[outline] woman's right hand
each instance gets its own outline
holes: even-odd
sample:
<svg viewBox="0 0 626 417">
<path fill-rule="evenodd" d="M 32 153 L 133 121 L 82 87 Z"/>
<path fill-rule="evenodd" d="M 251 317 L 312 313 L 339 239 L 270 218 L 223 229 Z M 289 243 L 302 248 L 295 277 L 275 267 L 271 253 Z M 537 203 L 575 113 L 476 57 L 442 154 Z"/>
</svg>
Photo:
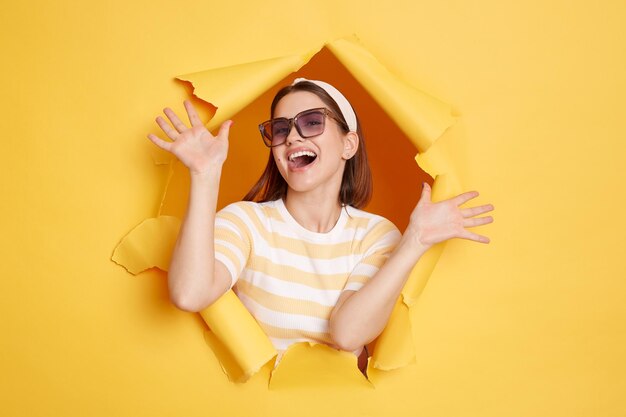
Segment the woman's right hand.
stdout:
<svg viewBox="0 0 626 417">
<path fill-rule="evenodd" d="M 153 134 L 149 134 L 148 138 L 157 146 L 173 154 L 187 167 L 192 175 L 197 174 L 201 175 L 207 173 L 212 169 L 221 167 L 226 159 L 228 150 L 228 138 L 229 130 L 233 123 L 232 121 L 225 121 L 221 126 L 217 136 L 213 136 L 205 127 L 192 104 L 187 99 L 184 103 L 192 127 L 186 126 L 171 109 L 165 107 L 164 112 L 173 126 L 160 116 L 156 117 L 156 122 L 166 135 L 173 142 L 165 141 Z"/>
</svg>

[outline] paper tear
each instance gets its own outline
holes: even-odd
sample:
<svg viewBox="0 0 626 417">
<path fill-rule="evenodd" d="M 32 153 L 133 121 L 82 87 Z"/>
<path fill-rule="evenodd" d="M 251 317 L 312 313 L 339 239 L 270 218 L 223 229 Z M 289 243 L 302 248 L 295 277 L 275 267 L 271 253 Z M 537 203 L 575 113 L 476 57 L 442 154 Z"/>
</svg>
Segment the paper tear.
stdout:
<svg viewBox="0 0 626 417">
<path fill-rule="evenodd" d="M 176 164 L 179 163 L 177 160 L 171 160 L 168 166 L 168 171 L 164 189 L 163 193 L 162 193 L 158 211 L 159 215 L 163 215 L 163 209 L 166 202 L 167 191 L 170 187 L 171 184 L 174 177 L 174 173 Z"/>
<path fill-rule="evenodd" d="M 387 371 L 400 368 L 415 362 L 415 349 L 409 310 L 415 303 L 424 289 L 446 246 L 446 242 L 442 242 L 429 249 L 421 258 L 413 269 L 403 289 L 389 321 L 387 325 L 379 337 L 370 364 L 374 368 Z M 449 175 L 441 175 L 436 177 L 433 184 L 431 197 L 433 201 L 440 201 L 458 194 L 458 183 Z"/>
<path fill-rule="evenodd" d="M 341 387 L 350 386 L 354 387 L 373 388 L 373 386 L 358 369 L 356 355 L 350 352 L 340 351 L 323 344 L 318 344 L 310 342 L 304 342 L 291 345 L 284 354 L 279 365 L 272 373 L 269 385 L 270 389 L 280 390 L 298 388 Z"/>
<path fill-rule="evenodd" d="M 440 137 L 455 121 L 450 106 L 407 84 L 395 76 L 365 48 L 353 39 L 339 39 L 326 44 L 329 49 L 405 133 L 421 153 L 416 156 L 417 163 L 436 180 L 433 185 L 433 200 L 437 201 L 454 195 L 461 191 L 451 160 L 449 149 L 440 147 Z M 296 72 L 316 54 L 317 50 L 311 52 L 209 70 L 177 77 L 193 84 L 195 96 L 218 107 L 215 117 L 207 125 L 211 131 L 292 72 Z M 218 358 L 225 373 L 234 381 L 246 380 L 274 357 L 275 351 L 267 345 L 268 339 L 237 297 L 226 294 L 223 302 L 214 304 L 201 313 L 212 331 L 206 333 L 206 339 Z M 390 370 L 399 368 L 415 361 L 415 349 L 410 318 L 410 307 L 415 303 L 437 263 L 446 244 L 440 244 L 428 251 L 414 268 L 395 307 L 388 324 L 378 339 L 369 365 L 371 369 Z M 329 377 L 329 381 L 347 381 L 357 373 L 369 384 L 358 370 L 354 355 L 322 345 L 304 344 L 292 345 L 272 375 L 271 388 L 292 386 L 300 383 L 303 369 L 314 374 L 330 368 L 327 364 L 332 363 L 342 370 L 339 377 Z M 156 251 L 146 239 L 133 239 L 132 250 L 126 248 L 117 255 L 122 240 L 112 259 L 133 273 L 138 273 L 149 264 L 165 269 L 170 258 L 160 251 Z M 164 234 L 152 240 L 173 241 L 171 228 L 163 226 L 159 231 Z M 173 184 L 172 178 L 176 162 L 171 162 L 165 195 Z M 159 256 L 159 261 L 148 261 Z"/>
<path fill-rule="evenodd" d="M 224 121 L 231 117 L 289 74 L 297 71 L 304 65 L 318 52 L 320 48 L 302 54 L 292 55 L 224 67 L 208 69 L 200 72 L 178 76 L 177 79 L 192 83 L 195 96 L 214 105 L 217 109 L 216 113 L 207 126 L 209 130 L 215 129 Z"/>
<path fill-rule="evenodd" d="M 424 152 L 455 122 L 451 106 L 417 89 L 396 77 L 368 51 L 353 39 L 341 39 L 328 43 L 328 47 L 360 83 L 414 143 L 420 153 Z"/>
<path fill-rule="evenodd" d="M 151 146 L 149 149 L 150 156 L 155 165 L 167 165 L 171 163 L 175 158 L 169 153 L 156 146 Z"/>
<path fill-rule="evenodd" d="M 244 382 L 278 354 L 271 342 L 253 317 L 231 289 L 213 304 L 199 313 L 211 330 L 211 334 L 205 334 L 205 339 L 213 349 L 224 371 L 231 381 Z"/>
<path fill-rule="evenodd" d="M 408 306 L 402 302 L 400 297 L 395 305 L 390 319 L 377 341 L 376 348 L 373 353 L 370 361 L 368 367 L 373 367 L 377 369 L 386 371 L 395 369 L 415 362 L 415 348 L 413 340 Z"/>
<path fill-rule="evenodd" d="M 215 353 L 224 371 L 232 381 L 243 382 L 256 372 L 276 355 L 275 349 L 256 321 L 239 300 L 231 289 L 208 308 L 199 313 L 211 330 L 205 338 Z M 160 216 L 145 220 L 129 232 L 115 249 L 112 260 L 135 275 L 152 267 L 156 267 L 164 271 L 168 270 L 171 255 L 180 227 L 180 220 L 172 216 Z"/>
<path fill-rule="evenodd" d="M 160 217 L 146 219 L 134 228 L 125 236 L 115 248 L 111 259 L 117 264 L 122 266 L 129 272 L 135 275 L 150 268 L 155 267 L 164 270 L 168 269 L 172 251 L 175 244 L 180 226 L 180 220 L 172 216 L 158 216 Z"/>
</svg>

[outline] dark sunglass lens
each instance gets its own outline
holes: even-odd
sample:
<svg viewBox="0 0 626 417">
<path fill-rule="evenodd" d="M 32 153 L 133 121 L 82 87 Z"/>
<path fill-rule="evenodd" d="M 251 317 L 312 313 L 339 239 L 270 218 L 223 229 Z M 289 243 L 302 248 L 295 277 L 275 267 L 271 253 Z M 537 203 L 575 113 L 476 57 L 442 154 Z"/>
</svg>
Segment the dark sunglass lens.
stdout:
<svg viewBox="0 0 626 417">
<path fill-rule="evenodd" d="M 324 131 L 325 114 L 321 111 L 315 111 L 307 113 L 301 114 L 298 118 L 298 126 L 301 132 L 304 137 L 310 137 L 319 135 L 323 133 Z"/>
<path fill-rule="evenodd" d="M 284 142 L 289 133 L 289 121 L 282 119 L 278 119 L 271 122 L 271 134 L 270 138 L 271 138 L 273 144 L 278 144 Z"/>
<path fill-rule="evenodd" d="M 265 139 L 271 140 L 271 123 L 269 122 L 264 122 L 261 126 L 261 132 L 263 136 L 264 140 Z"/>
</svg>

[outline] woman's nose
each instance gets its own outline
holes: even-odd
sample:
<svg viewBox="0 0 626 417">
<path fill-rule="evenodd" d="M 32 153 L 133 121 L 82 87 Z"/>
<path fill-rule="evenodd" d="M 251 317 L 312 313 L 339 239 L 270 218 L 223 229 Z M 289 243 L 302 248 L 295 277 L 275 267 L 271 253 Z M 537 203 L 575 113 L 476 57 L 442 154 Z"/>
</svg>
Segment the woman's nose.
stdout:
<svg viewBox="0 0 626 417">
<path fill-rule="evenodd" d="M 296 127 L 295 123 L 291 126 L 290 131 L 289 131 L 285 141 L 288 146 L 292 144 L 293 142 L 297 141 L 301 141 L 305 140 L 300 135 Z"/>
</svg>

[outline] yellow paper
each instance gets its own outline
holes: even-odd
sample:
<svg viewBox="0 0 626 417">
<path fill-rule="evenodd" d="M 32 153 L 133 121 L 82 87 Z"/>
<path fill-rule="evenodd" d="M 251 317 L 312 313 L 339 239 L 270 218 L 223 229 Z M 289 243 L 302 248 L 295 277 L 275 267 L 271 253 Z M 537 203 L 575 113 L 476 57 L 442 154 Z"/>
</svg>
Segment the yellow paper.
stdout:
<svg viewBox="0 0 626 417">
<path fill-rule="evenodd" d="M 370 53 L 358 43 L 351 39 L 339 39 L 328 44 L 329 48 L 371 95 L 385 110 L 396 123 L 413 141 L 420 153 L 425 151 L 442 135 L 444 131 L 454 123 L 450 106 L 417 89 L 396 77 Z"/>
<path fill-rule="evenodd" d="M 255 8 L 247 0 L 121 2 L 35 1 L 3 3 L 0 30 L 3 55 L 1 101 L 3 119 L 2 236 L 0 327 L 3 335 L 0 386 L 3 415 L 16 417 L 71 416 L 270 416 L 275 417 L 366 416 L 517 417 L 624 416 L 626 384 L 626 265 L 624 261 L 626 150 L 624 135 L 626 84 L 626 1 L 425 2 L 302 1 L 270 0 Z M 151 269 L 136 278 L 109 259 L 115 246 L 137 223 L 156 214 L 167 171 L 153 165 L 147 133 L 160 133 L 153 120 L 165 105 L 183 111 L 182 100 L 193 95 L 172 76 L 217 66 L 299 54 L 331 40 L 354 32 L 379 62 L 414 87 L 452 104 L 459 120 L 421 156 L 432 159 L 432 171 L 421 158 L 419 164 L 434 177 L 442 175 L 439 155 L 448 158 L 464 191 L 476 189 L 482 194 L 470 205 L 495 204 L 496 223 L 472 229 L 491 238 L 489 246 L 456 239 L 448 243 L 416 304 L 409 309 L 416 351 L 416 364 L 392 371 L 371 370 L 376 390 L 347 386 L 267 391 L 271 361 L 245 384 L 231 384 L 202 338 L 205 326 L 200 316 L 177 311 L 169 302 L 162 272 Z M 270 115 L 265 97 L 237 114 L 222 186 L 219 207 L 242 196 L 261 171 L 267 154 L 254 127 Z M 415 151 L 395 146 L 405 141 L 394 131 L 367 129 L 369 160 L 394 170 L 404 155 L 411 165 Z M 373 211 L 401 224 L 376 199 L 412 206 L 419 195 L 419 182 L 393 189 L 385 173 L 375 186 Z M 300 75 L 333 81 L 344 66 L 319 57 L 332 54 L 325 48 L 299 71 L 278 82 L 281 86 Z M 386 111 L 359 96 L 355 103 L 361 121 L 377 127 Z M 421 174 L 415 167 L 395 176 L 402 183 Z M 290 18 L 276 20 L 277 11 L 290 12 Z M 171 187 L 168 199 L 179 198 Z M 181 216 L 168 208 L 162 214 Z"/>
<path fill-rule="evenodd" d="M 0 95 L 5 132 L 3 136 L 1 291 L 2 373 L 0 388 L 3 415 L 18 417 L 61 416 L 221 416 L 318 417 L 322 416 L 611 417 L 626 415 L 626 331 L 625 194 L 626 1 L 424 2 L 301 1 L 269 0 L 252 8 L 249 1 L 88 2 L 32 0 L 3 2 L 0 30 L 3 60 Z M 482 194 L 470 205 L 495 204 L 496 223 L 471 229 L 492 239 L 488 246 L 457 239 L 448 242 L 416 303 L 409 310 L 416 351 L 416 364 L 391 371 L 370 370 L 377 389 L 344 386 L 266 390 L 272 361 L 244 384 L 232 385 L 201 336 L 206 327 L 200 316 L 179 311 L 169 303 L 163 273 L 152 268 L 136 277 L 109 259 L 116 244 L 139 222 L 156 215 L 167 171 L 153 165 L 147 133 L 160 133 L 153 120 L 165 105 L 183 112 L 182 101 L 193 94 L 172 76 L 224 65 L 298 54 L 349 33 L 356 33 L 364 46 L 383 65 L 411 85 L 450 103 L 460 118 L 418 160 L 434 178 L 451 172 L 441 168 L 441 155 L 453 167 L 463 191 L 478 190 Z M 266 96 L 234 116 L 233 139 L 222 179 L 219 207 L 242 196 L 263 167 L 266 155 L 255 125 L 269 117 Z M 355 101 L 373 164 L 395 170 L 404 156 L 410 165 L 416 152 L 406 147 L 392 156 L 406 140 L 394 130 L 379 129 L 378 106 L 358 95 Z M 386 175 L 375 171 L 374 213 L 383 214 L 404 229 L 378 199 L 410 206 L 418 200 L 419 182 L 397 190 Z M 301 75 L 335 82 L 345 68 L 320 56 L 332 54 L 326 47 L 294 75 L 279 81 L 280 86 Z M 411 167 L 392 176 L 404 184 L 423 173 Z M 197 102 L 203 121 L 210 107 Z M 276 20 L 278 11 L 291 13 L 291 18 Z M 182 216 L 167 206 L 162 214 Z M 171 187 L 167 199 L 179 198 Z"/>
<path fill-rule="evenodd" d="M 394 307 L 391 317 L 384 330 L 378 338 L 376 343 L 376 347 L 370 361 L 369 366 L 381 370 L 386 371 L 396 369 L 407 365 L 415 361 L 415 348 L 412 335 L 408 306 L 399 299 Z"/>
<path fill-rule="evenodd" d="M 116 247 L 112 256 L 112 260 L 125 268 L 131 273 L 135 275 L 152 267 L 156 267 L 164 271 L 168 269 L 172 252 L 178 233 L 180 226 L 180 220 L 172 216 L 158 216 L 160 217 L 147 219 L 131 230 L 121 241 Z"/>
<path fill-rule="evenodd" d="M 275 349 L 256 321 L 230 289 L 212 305 L 199 313 L 211 331 L 205 335 L 206 341 L 213 349 L 224 371 L 233 382 L 244 382 L 277 354 Z M 129 232 L 115 249 L 112 259 L 135 275 L 151 267 L 156 267 L 164 271 L 168 270 L 171 255 L 180 227 L 180 220 L 172 216 L 161 216 L 146 220 Z"/>
<path fill-rule="evenodd" d="M 243 382 L 256 372 L 276 355 L 276 351 L 269 339 L 249 312 L 239 300 L 231 289 L 213 304 L 204 310 L 200 314 L 209 327 L 215 338 L 210 334 L 205 334 L 208 344 L 213 348 L 225 372 L 232 381 Z"/>
<path fill-rule="evenodd" d="M 373 388 L 370 383 L 358 369 L 357 364 L 357 357 L 353 353 L 335 350 L 325 345 L 305 342 L 291 345 L 284 354 L 278 366 L 272 374 L 269 387 L 278 390 L 297 388 L 311 389 L 318 388 L 334 389 L 347 386 L 366 388 Z"/>
<path fill-rule="evenodd" d="M 211 103 L 218 109 L 214 117 L 208 124 L 209 131 L 215 129 L 224 121 L 230 118 L 237 112 L 249 104 L 256 98 L 278 82 L 287 75 L 300 69 L 315 53 L 307 51 L 301 55 L 294 55 L 275 58 L 225 67 L 210 69 L 196 73 L 178 76 L 178 79 L 191 82 L 194 88 L 194 95 Z"/>
<path fill-rule="evenodd" d="M 402 291 L 388 324 L 379 337 L 376 346 L 370 365 L 377 369 L 384 370 L 393 370 L 415 362 L 415 352 L 409 308 L 414 305 L 429 279 L 446 245 L 445 241 L 434 246 L 423 255 L 413 269 Z M 450 181 L 446 181 L 447 176 L 438 176 L 433 185 L 431 199 L 437 201 L 451 197 L 453 186 Z"/>
</svg>

